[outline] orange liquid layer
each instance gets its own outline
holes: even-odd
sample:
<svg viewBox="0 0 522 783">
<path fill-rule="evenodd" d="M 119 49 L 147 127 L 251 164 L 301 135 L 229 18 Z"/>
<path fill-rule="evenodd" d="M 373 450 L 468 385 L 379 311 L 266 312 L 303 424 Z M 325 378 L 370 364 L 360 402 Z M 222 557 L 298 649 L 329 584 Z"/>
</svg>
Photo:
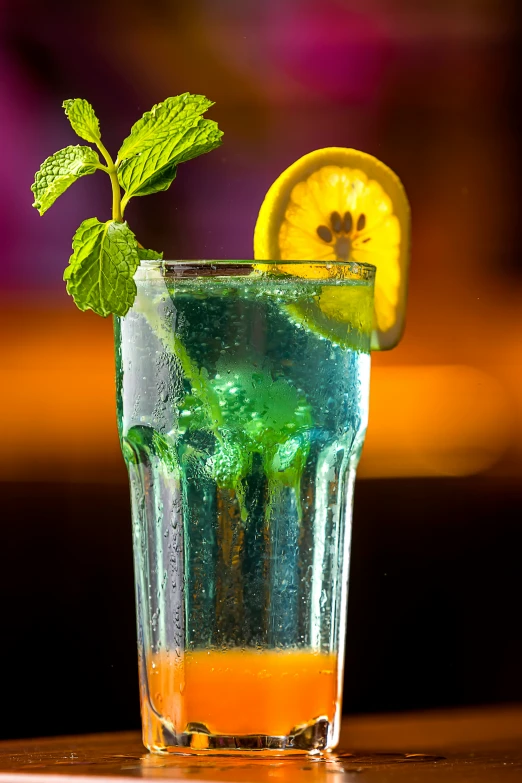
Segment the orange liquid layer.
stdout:
<svg viewBox="0 0 522 783">
<path fill-rule="evenodd" d="M 335 655 L 296 650 L 253 650 L 199 651 L 185 652 L 181 658 L 173 652 L 150 655 L 147 666 L 150 698 L 153 707 L 176 732 L 185 732 L 189 723 L 204 724 L 212 734 L 225 735 L 288 735 L 292 728 L 323 717 L 333 721 L 339 696 L 337 685 L 337 659 Z M 143 716 L 145 722 L 158 720 L 144 703 Z M 146 700 L 148 695 L 144 692 L 141 697 Z"/>
</svg>

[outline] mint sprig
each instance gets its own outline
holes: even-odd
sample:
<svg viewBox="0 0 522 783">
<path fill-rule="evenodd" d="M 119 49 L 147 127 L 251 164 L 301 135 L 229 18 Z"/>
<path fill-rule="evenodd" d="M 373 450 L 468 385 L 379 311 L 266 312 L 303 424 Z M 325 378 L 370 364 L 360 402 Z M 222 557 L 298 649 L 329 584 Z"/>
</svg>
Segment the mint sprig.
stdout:
<svg viewBox="0 0 522 783">
<path fill-rule="evenodd" d="M 46 159 L 36 174 L 32 188 L 35 206 L 42 216 L 59 196 L 81 177 L 100 169 L 110 176 L 112 190 L 112 219 L 101 223 L 96 217 L 83 221 L 73 238 L 73 253 L 64 274 L 67 290 L 81 311 L 90 309 L 100 315 L 125 315 L 133 304 L 136 294 L 136 287 L 133 278 L 141 259 L 162 259 L 162 254 L 141 248 L 123 216 L 130 198 L 166 190 L 172 184 L 180 164 L 214 149 L 221 144 L 222 134 L 216 123 L 201 116 L 214 104 L 203 96 L 184 93 L 156 105 L 134 124 L 129 135 L 124 141 L 115 161 L 102 143 L 99 121 L 90 103 L 83 99 L 64 100 L 63 107 L 73 129 L 81 138 L 95 145 L 104 160 L 104 165 L 95 149 L 85 146 L 69 146 Z"/>
</svg>

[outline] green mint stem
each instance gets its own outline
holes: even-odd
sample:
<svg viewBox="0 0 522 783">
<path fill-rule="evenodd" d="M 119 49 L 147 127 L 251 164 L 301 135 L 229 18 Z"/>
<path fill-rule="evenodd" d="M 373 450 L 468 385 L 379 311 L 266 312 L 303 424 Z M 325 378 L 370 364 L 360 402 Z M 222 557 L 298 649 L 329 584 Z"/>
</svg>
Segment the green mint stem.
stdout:
<svg viewBox="0 0 522 783">
<path fill-rule="evenodd" d="M 190 382 L 194 392 L 208 408 L 208 412 L 216 435 L 218 435 L 217 427 L 222 423 L 222 415 L 218 400 L 210 384 L 204 379 L 200 370 L 193 362 L 179 337 L 173 332 L 167 331 L 155 312 L 143 305 L 139 308 L 137 300 L 134 307 L 144 315 L 152 330 L 167 350 L 179 360 L 185 375 Z M 110 177 L 113 197 L 112 208 L 112 220 L 119 222 L 123 222 L 123 213 L 120 187 L 117 175 L 118 160 L 114 162 L 110 154 L 101 141 L 97 141 L 97 145 L 107 164 L 106 170 Z"/>
<path fill-rule="evenodd" d="M 110 178 L 112 189 L 112 219 L 117 222 L 123 222 L 123 214 L 121 206 L 121 191 L 119 181 L 118 182 L 117 169 L 118 161 L 114 162 L 110 154 L 100 140 L 96 142 L 98 148 L 107 164 L 106 170 Z"/>
<path fill-rule="evenodd" d="M 115 166 L 108 167 L 108 171 L 111 182 L 113 198 L 112 207 L 112 217 L 115 222 L 123 222 L 123 213 L 121 207 L 121 193 L 117 175 L 117 170 Z"/>
</svg>

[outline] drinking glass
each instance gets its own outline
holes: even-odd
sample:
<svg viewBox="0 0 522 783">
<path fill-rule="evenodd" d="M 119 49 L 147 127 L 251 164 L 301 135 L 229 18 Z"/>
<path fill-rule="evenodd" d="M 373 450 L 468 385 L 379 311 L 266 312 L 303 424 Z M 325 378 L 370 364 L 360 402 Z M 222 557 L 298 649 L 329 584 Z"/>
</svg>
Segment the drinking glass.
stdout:
<svg viewBox="0 0 522 783">
<path fill-rule="evenodd" d="M 135 304 L 125 317 L 116 319 L 118 421 L 122 448 L 130 479 L 135 570 L 141 703 L 144 745 L 154 752 L 273 754 L 333 749 L 339 737 L 354 478 L 367 426 L 374 275 L 374 267 L 351 263 L 222 261 L 148 262 L 142 262 L 135 278 L 138 291 Z"/>
</svg>

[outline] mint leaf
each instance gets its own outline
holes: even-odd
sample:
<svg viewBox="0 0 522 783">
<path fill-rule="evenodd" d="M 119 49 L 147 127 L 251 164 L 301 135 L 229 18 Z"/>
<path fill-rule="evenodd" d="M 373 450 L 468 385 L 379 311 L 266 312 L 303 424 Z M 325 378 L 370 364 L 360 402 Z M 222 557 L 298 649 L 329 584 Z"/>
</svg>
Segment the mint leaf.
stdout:
<svg viewBox="0 0 522 783">
<path fill-rule="evenodd" d="M 166 190 L 170 187 L 177 174 L 177 165 L 173 164 L 172 166 L 167 166 L 156 174 L 154 174 L 144 182 L 141 186 L 137 185 L 137 189 L 132 194 L 132 196 L 142 196 Z M 127 201 L 131 196 L 130 194 L 125 201 Z"/>
<path fill-rule="evenodd" d="M 126 223 L 111 221 L 102 224 L 96 217 L 83 221 L 73 237 L 73 251 L 63 277 L 67 284 L 67 290 L 80 310 L 90 309 L 102 316 L 113 314 L 121 316 L 125 315 L 133 304 L 136 294 L 136 286 L 133 277 L 139 263 L 138 248 L 136 238 Z"/>
<path fill-rule="evenodd" d="M 153 250 L 149 250 L 138 246 L 138 256 L 140 260 L 163 260 L 163 252 L 159 253 L 159 252 Z"/>
<path fill-rule="evenodd" d="M 64 101 L 62 105 L 74 131 L 82 138 L 93 143 L 98 143 L 101 139 L 99 121 L 92 106 L 85 99 L 69 99 Z"/>
<path fill-rule="evenodd" d="M 173 129 L 168 137 L 134 157 L 124 161 L 118 171 L 119 182 L 126 192 L 124 199 L 125 204 L 132 196 L 142 195 L 167 189 L 175 176 L 177 165 L 212 150 L 220 145 L 222 134 L 215 122 L 210 120 L 199 119 L 195 126 L 188 128 L 184 127 L 177 131 Z"/>
<path fill-rule="evenodd" d="M 311 409 L 306 399 L 293 385 L 283 378 L 273 379 L 270 373 L 259 370 L 255 371 L 248 365 L 233 366 L 229 360 L 219 360 L 216 376 L 206 383 L 206 388 L 211 388 L 217 397 L 223 422 L 219 429 L 221 437 L 216 444 L 216 451 L 208 462 L 211 473 L 221 486 L 233 486 L 250 471 L 253 453 L 261 454 L 266 477 L 281 484 L 291 485 L 302 472 L 310 449 L 310 431 L 313 425 Z M 189 430 L 211 429 L 211 417 L 208 407 L 193 386 L 192 393 L 186 395 L 180 407 L 179 431 L 182 435 Z"/>
<path fill-rule="evenodd" d="M 82 176 L 93 173 L 100 164 L 98 154 L 90 147 L 76 145 L 78 146 L 69 146 L 55 153 L 44 161 L 35 176 L 35 180 L 31 188 L 35 198 L 33 205 L 42 216 L 59 196 L 72 184 Z"/>
<path fill-rule="evenodd" d="M 152 146 L 167 140 L 171 133 L 191 126 L 214 104 L 204 96 L 185 93 L 178 96 L 169 98 L 155 106 L 133 125 L 130 135 L 125 139 L 118 153 L 118 159 L 122 161 L 144 151 Z"/>
</svg>

